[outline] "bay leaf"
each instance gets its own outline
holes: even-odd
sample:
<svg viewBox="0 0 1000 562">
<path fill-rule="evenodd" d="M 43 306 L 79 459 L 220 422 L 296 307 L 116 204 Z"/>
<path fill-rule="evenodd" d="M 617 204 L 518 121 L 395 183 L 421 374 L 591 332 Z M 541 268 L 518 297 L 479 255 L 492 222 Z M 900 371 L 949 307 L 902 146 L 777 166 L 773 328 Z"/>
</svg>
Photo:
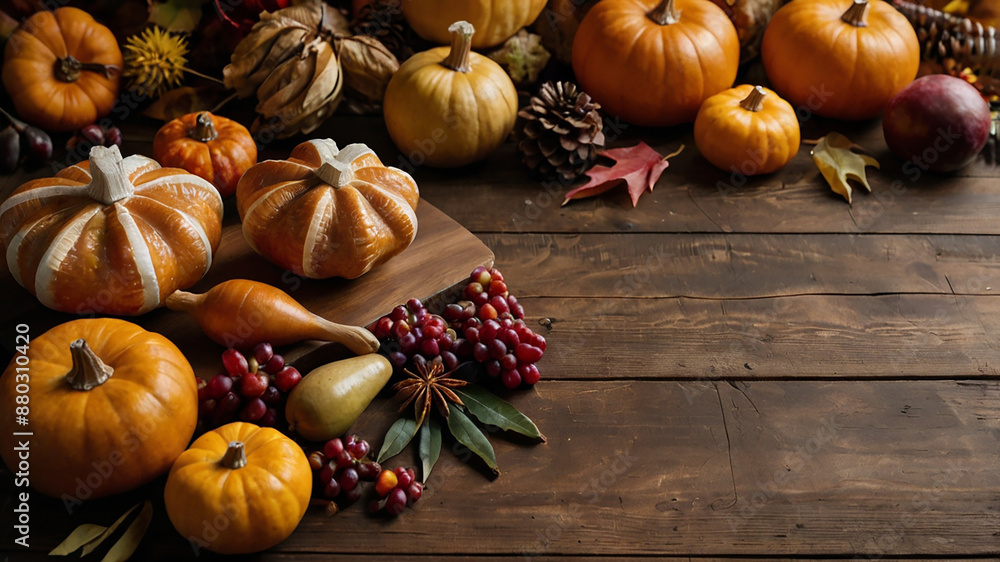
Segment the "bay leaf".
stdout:
<svg viewBox="0 0 1000 562">
<path fill-rule="evenodd" d="M 131 523 L 122 536 L 109 551 L 101 562 L 125 562 L 134 554 L 142 540 L 152 520 L 153 514 L 153 510 L 151 502 L 147 500 L 143 503 L 143 507 L 136 519 Z"/>
<path fill-rule="evenodd" d="M 453 406 L 450 410 L 450 414 L 448 418 L 448 427 L 453 437 L 460 443 L 468 448 L 485 462 L 491 468 L 494 475 L 500 474 L 496 461 L 494 451 L 486 436 L 464 412 L 457 406 Z"/>
<path fill-rule="evenodd" d="M 441 428 L 438 421 L 430 417 L 426 417 L 420 429 L 419 448 L 419 454 L 422 465 L 422 481 L 427 482 L 429 476 L 440 455 L 442 440 Z"/>
<path fill-rule="evenodd" d="M 855 180 L 870 193 L 871 188 L 866 177 L 865 166 L 880 167 L 878 161 L 870 156 L 853 152 L 852 148 L 858 147 L 846 137 L 840 133 L 832 132 L 819 140 L 811 152 L 811 156 L 832 190 L 845 198 L 850 205 L 852 201 L 852 188 L 849 180 Z"/>
<path fill-rule="evenodd" d="M 72 533 L 51 551 L 47 554 L 50 556 L 65 556 L 77 550 L 102 535 L 107 529 L 107 527 L 93 524 L 82 524 L 75 529 Z"/>
<path fill-rule="evenodd" d="M 112 535 L 125 520 L 130 515 L 141 505 L 137 503 L 119 518 L 99 536 L 84 546 L 81 553 L 81 557 L 88 555 L 100 546 L 106 539 Z"/>
<path fill-rule="evenodd" d="M 514 432 L 545 443 L 545 438 L 531 420 L 512 405 L 481 386 L 474 384 L 469 384 L 460 389 L 453 390 L 459 396 L 470 413 L 482 423 L 499 427 L 505 430 Z"/>
<path fill-rule="evenodd" d="M 406 446 L 417 432 L 418 428 L 416 421 L 410 418 L 402 417 L 395 422 L 386 433 L 381 450 L 376 461 L 380 463 L 400 453 Z"/>
</svg>

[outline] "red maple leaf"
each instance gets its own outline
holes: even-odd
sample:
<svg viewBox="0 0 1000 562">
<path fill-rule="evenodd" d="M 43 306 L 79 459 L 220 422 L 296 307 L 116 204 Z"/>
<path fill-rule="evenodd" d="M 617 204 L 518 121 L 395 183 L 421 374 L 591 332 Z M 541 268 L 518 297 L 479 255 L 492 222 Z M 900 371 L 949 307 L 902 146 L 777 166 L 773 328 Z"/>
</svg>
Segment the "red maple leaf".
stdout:
<svg viewBox="0 0 1000 562">
<path fill-rule="evenodd" d="M 591 179 L 588 183 L 567 193 L 562 205 L 566 205 L 570 200 L 591 197 L 605 192 L 619 185 L 622 181 L 626 182 L 634 208 L 644 191 L 652 191 L 656 182 L 669 165 L 668 159 L 683 150 L 683 146 L 677 151 L 664 157 L 644 142 L 640 141 L 638 145 L 604 151 L 601 155 L 615 161 L 615 165 L 611 167 L 596 165 L 585 174 Z"/>
</svg>

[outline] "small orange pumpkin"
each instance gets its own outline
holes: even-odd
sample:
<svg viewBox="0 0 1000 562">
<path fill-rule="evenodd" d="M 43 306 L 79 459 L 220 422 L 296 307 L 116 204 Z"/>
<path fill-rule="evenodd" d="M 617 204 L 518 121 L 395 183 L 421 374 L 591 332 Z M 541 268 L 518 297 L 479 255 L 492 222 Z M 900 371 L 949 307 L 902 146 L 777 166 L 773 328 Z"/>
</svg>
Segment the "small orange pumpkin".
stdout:
<svg viewBox="0 0 1000 562">
<path fill-rule="evenodd" d="M 404 16 L 414 31 L 423 38 L 440 45 L 449 44 L 451 37 L 448 28 L 455 21 L 466 21 L 473 25 L 477 31 L 471 45 L 477 49 L 492 47 L 502 43 L 514 35 L 522 28 L 534 22 L 546 5 L 546 0 L 401 0 Z"/>
<path fill-rule="evenodd" d="M 320 279 L 332 277 L 356 278 L 406 249 L 415 237 L 417 230 L 416 208 L 420 193 L 412 177 L 398 169 L 384 166 L 372 150 L 362 144 L 352 144 L 340 149 L 331 139 L 314 139 L 298 145 L 287 160 L 268 160 L 251 167 L 240 180 L 237 191 L 237 204 L 245 237 L 253 249 L 274 263 L 298 275 Z"/>
<path fill-rule="evenodd" d="M 741 85 L 710 97 L 705 101 L 696 118 L 694 125 L 695 143 L 702 155 L 718 168 L 750 176 L 771 173 L 783 167 L 797 154 L 800 143 L 800 132 L 798 120 L 792 106 L 771 91 L 760 86 Z"/>
<path fill-rule="evenodd" d="M 194 372 L 183 354 L 168 339 L 124 320 L 103 318 L 71 320 L 32 339 L 26 353 L 17 353 L 0 380 L 0 403 L 7 404 L 7 415 L 0 417 L 0 454 L 13 472 L 19 463 L 13 431 L 31 431 L 30 486 L 45 494 L 72 502 L 94 499 L 131 490 L 164 474 L 189 443 L 197 423 L 197 386 Z M 15 426 L 14 408 L 25 391 L 30 399 L 29 427 Z"/>
<path fill-rule="evenodd" d="M 164 491 L 165 506 L 170 520 L 177 531 L 194 545 L 222 554 L 242 554 L 258 552 L 273 547 L 291 535 L 306 512 L 312 489 L 312 471 L 304 452 L 296 443 L 273 428 L 261 428 L 250 423 L 234 422 L 204 434 L 179 456 L 170 471 Z"/>
<path fill-rule="evenodd" d="M 920 47 L 915 31 L 906 18 L 890 4 L 881 0 L 794 0 L 777 11 L 765 31 L 761 48 L 762 63 L 773 88 L 792 104 L 822 116 L 847 120 L 867 119 L 879 115 L 894 95 L 915 79 L 920 63 Z"/>
<path fill-rule="evenodd" d="M 212 183 L 224 198 L 235 193 L 238 181 L 244 172 L 257 162 L 257 146 L 248 130 L 238 122 L 206 112 L 188 114 L 167 123 L 155 134 L 153 145 L 153 157 L 163 166 L 182 168 Z"/>
<path fill-rule="evenodd" d="M 33 180 L 19 187 L 0 207 L 0 237 L 13 278 L 49 308 L 74 314 L 97 313 L 116 315 L 139 315 L 158 307 L 171 292 L 193 286 L 208 270 L 221 238 L 223 204 L 217 190 L 205 180 L 178 168 L 161 168 L 154 160 L 136 154 L 123 159 L 117 146 L 92 148 L 89 161 L 62 169 L 55 177 Z"/>
<path fill-rule="evenodd" d="M 4 53 L 2 80 L 20 116 L 28 122 L 48 131 L 71 131 L 96 121 L 111 112 L 119 93 L 119 75 L 123 65 L 123 57 L 114 34 L 84 11 L 73 7 L 63 7 L 52 11 L 41 11 L 34 14 L 8 38 Z"/>
</svg>

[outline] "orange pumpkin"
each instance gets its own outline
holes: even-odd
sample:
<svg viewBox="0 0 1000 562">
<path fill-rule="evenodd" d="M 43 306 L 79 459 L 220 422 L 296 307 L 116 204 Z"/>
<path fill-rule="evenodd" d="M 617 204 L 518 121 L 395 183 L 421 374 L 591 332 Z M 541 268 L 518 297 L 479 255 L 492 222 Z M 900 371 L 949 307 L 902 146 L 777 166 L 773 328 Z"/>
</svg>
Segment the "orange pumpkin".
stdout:
<svg viewBox="0 0 1000 562">
<path fill-rule="evenodd" d="M 581 86 L 607 113 L 634 124 L 648 126 L 667 126 L 693 121 L 703 100 L 730 87 L 735 79 L 740 55 L 737 33 L 731 21 L 721 9 L 708 0 L 603 0 L 589 10 L 576 33 L 573 46 L 572 65 Z"/>
<path fill-rule="evenodd" d="M 312 491 L 312 471 L 304 452 L 296 443 L 273 428 L 261 428 L 250 423 L 234 422 L 204 434 L 179 456 L 170 471 L 164 491 L 165 506 L 171 522 L 177 531 L 194 545 L 222 554 L 241 554 L 257 552 L 273 547 L 291 535 L 306 512 Z"/>
<path fill-rule="evenodd" d="M 2 81 L 22 119 L 50 131 L 71 131 L 96 121 L 111 112 L 119 93 L 119 75 L 123 65 L 123 57 L 114 34 L 81 9 L 63 6 L 53 11 L 41 11 L 34 14 L 8 38 L 4 53 Z"/>
<path fill-rule="evenodd" d="M 774 92 L 759 86 L 741 85 L 710 97 L 705 101 L 696 118 L 694 125 L 694 136 L 697 147 L 704 157 L 720 169 L 750 176 L 775 172 L 786 164 L 797 154 L 800 143 L 800 128 L 794 109 Z"/>
<path fill-rule="evenodd" d="M 55 177 L 33 180 L 21 186 L 0 206 L 0 239 L 6 251 L 7 263 L 14 279 L 51 309 L 77 314 L 98 313 L 117 315 L 138 315 L 158 307 L 171 292 L 190 287 L 206 273 L 221 239 L 222 201 L 217 190 L 204 179 L 176 168 L 162 168 L 153 160 L 136 154 L 122 160 L 118 147 L 93 147 L 89 161 L 62 169 Z"/>
<path fill-rule="evenodd" d="M 274 263 L 301 276 L 320 279 L 332 277 L 356 278 L 406 249 L 415 237 L 417 229 L 416 207 L 419 199 L 418 187 L 409 175 L 399 169 L 384 166 L 372 150 L 362 144 L 353 144 L 340 149 L 331 139 L 314 139 L 298 145 L 286 161 L 268 160 L 255 165 L 244 174 L 237 188 L 237 204 L 245 237 L 253 249 Z"/>
<path fill-rule="evenodd" d="M 478 49 L 499 45 L 514 35 L 522 28 L 532 23 L 539 16 L 546 4 L 546 0 L 402 0 L 403 14 L 410 26 L 423 38 L 438 44 L 448 44 L 451 40 L 451 35 L 448 30 L 450 25 L 457 21 L 467 21 L 478 31 L 472 41 L 472 47 Z"/>
<path fill-rule="evenodd" d="M 771 86 L 793 105 L 825 117 L 849 120 L 872 118 L 880 114 L 891 98 L 916 77 L 920 61 L 919 44 L 914 30 L 906 18 L 891 5 L 880 0 L 797 0 L 783 6 L 773 17 L 765 32 L 761 48 L 762 60 Z"/>
<path fill-rule="evenodd" d="M 166 338 L 121 319 L 79 319 L 64 323 L 32 339 L 25 353 L 17 353 L 0 380 L 0 401 L 7 406 L 7 415 L 0 417 L 0 454 L 13 472 L 19 463 L 13 431 L 31 431 L 30 485 L 44 494 L 73 502 L 127 492 L 164 474 L 189 443 L 197 423 L 197 385 L 193 370 L 181 352 Z M 29 427 L 15 426 L 14 407 L 26 390 L 30 401 Z"/>
<path fill-rule="evenodd" d="M 248 130 L 238 122 L 206 112 L 188 114 L 165 124 L 155 135 L 153 145 L 153 157 L 163 166 L 182 168 L 212 183 L 224 198 L 235 193 L 237 184 L 243 173 L 257 162 L 257 146 Z"/>
</svg>

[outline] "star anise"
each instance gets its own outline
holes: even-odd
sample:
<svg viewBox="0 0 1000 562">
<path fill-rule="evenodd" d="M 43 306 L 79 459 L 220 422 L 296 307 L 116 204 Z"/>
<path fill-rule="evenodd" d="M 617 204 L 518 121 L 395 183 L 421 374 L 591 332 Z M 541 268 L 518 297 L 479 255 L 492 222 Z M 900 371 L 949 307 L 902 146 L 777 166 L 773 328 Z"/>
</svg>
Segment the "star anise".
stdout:
<svg viewBox="0 0 1000 562">
<path fill-rule="evenodd" d="M 444 367 L 440 361 L 436 360 L 426 364 L 417 365 L 417 374 L 405 369 L 406 379 L 397 383 L 392 388 L 397 391 L 396 398 L 405 399 L 399 410 L 400 414 L 409 404 L 414 403 L 417 420 L 417 427 L 421 425 L 425 417 L 429 412 L 433 404 L 446 419 L 450 413 L 448 401 L 464 406 L 463 402 L 451 389 L 464 387 L 468 381 L 451 377 L 454 371 L 444 372 Z"/>
</svg>

